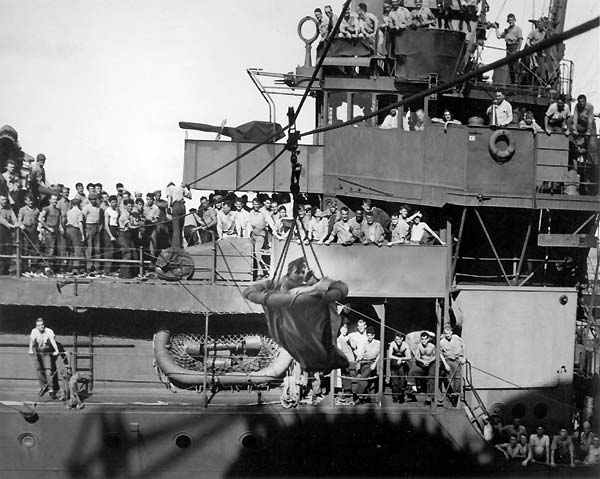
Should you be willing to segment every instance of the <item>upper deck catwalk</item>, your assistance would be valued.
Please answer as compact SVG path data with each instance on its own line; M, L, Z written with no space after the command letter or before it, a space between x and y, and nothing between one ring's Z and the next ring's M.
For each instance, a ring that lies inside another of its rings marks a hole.
M598 275L599 175L597 91L579 88L570 46L598 34L598 9L585 17L586 2L495 2L488 0L349 0L328 5L254 2L198 12L201 22L189 20L198 7L179 0L168 13L150 2L131 16L127 5L106 8L128 25L120 50L113 48L122 26L111 20L97 43L95 23L106 16L103 10L85 30L80 52L97 45L77 78L88 78L105 55L125 85L130 68L143 77L146 59L162 52L140 91L158 91L150 119L160 116L164 89L185 91L185 82L155 70L175 71L191 62L170 48L170 37L156 44L140 32L153 29L159 12L164 25L177 18L178 48L221 26L194 54L193 64L220 58L221 81L196 69L197 89L211 96L192 108L196 92L169 96L176 114L148 150L144 164L121 158L114 168L111 157L122 151L120 129L142 150L134 116L146 109L122 102L109 136L97 130L104 157L83 167L70 165L70 148L58 149L8 105L6 125L0 129L0 470L1 478L126 477L381 477L596 477L600 468ZM255 61L252 45L258 38L269 55L259 62L275 69L247 68L246 73L269 108L269 119L254 114L244 90L226 76L240 49L247 49L243 62ZM179 131L185 129L184 153L175 170L157 157L160 141ZM92 99L80 102L78 115L101 118L113 100L107 93L103 107L88 108ZM143 49L119 63L139 37L146 39ZM110 91L109 71L94 82ZM80 12L75 5L62 13L74 21ZM289 72L291 54L301 65ZM80 30L75 20L65 39ZM14 40L25 53L28 42ZM256 32L244 36L249 22Z

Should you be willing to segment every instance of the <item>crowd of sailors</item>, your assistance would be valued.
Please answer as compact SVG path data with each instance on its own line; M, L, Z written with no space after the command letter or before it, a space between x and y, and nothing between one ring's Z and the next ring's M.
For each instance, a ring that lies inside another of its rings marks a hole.
M67 185L46 183L45 154L39 154L26 180L17 174L14 161L9 160L0 181L0 255L14 255L14 247L19 229L21 255L31 257L23 261L25 275L42 275L49 264L54 273L93 274L99 275L112 274L127 278L136 276L136 264L116 264L113 260L140 260L140 253L152 262L165 249L189 246L232 238L252 239L254 256L263 267L258 269L258 277L266 273L266 259L272 238L284 239L294 225L292 206L288 194L259 194L250 202L247 195L223 192L201 197L198 207L186 209L186 201L190 204L191 192L185 185L168 184L164 193L160 190L145 193L136 192L132 195L121 183L116 184L114 194L108 193L101 183L76 183L74 195ZM324 209L306 199L298 205L298 213L293 235L297 242L324 244L393 246L403 244L419 244L432 241L443 242L435 231L424 221L419 211L410 214L407 205L389 214L365 198L361 207L352 212L345 206L339 208L336 199L327 201ZM10 258L0 258L0 274L8 274Z
M436 356L435 333L428 331L420 331L412 332L407 335L399 331L394 331L393 339L388 345L383 366L385 382L391 387L392 403L417 402L417 393L425 397L424 401L425 405L430 405L434 402ZM363 319L358 319L354 332L350 332L350 324L344 319L337 340L337 347L344 355L348 361L348 367L339 371L337 404L350 404L357 405L369 402L378 388L377 379L378 369L381 358L381 341L376 339L375 328ZM445 391L445 396L453 406L457 405L460 398L461 388L461 368L465 361L464 345L460 336L454 334L452 327L446 324L440 342L440 375L441 385ZM313 403L321 396L320 383L317 376L316 388L313 383L312 393ZM345 318L344 311L342 307L341 316Z
M479 0L438 0L427 3L434 8L424 5L423 0L414 0L410 3L403 0L385 0L381 12L369 12L366 3L359 3L354 11L347 9L337 32L336 38L359 39L367 42L372 49L380 55L393 54L389 38L406 30L439 29L461 31L468 35L469 49L473 63L480 60L472 56L485 44L489 30L495 30L496 37L505 41L506 56L511 55L521 50L523 46L532 47L554 33L555 26L552 20L545 16L529 20L533 28L526 38L513 13L507 15L505 28L501 30L498 22L488 22L486 16L489 10L488 2ZM515 84L524 84L529 81L541 85L557 81L557 69L560 57L557 47L551 47L523 60L509 64L508 68L509 82ZM331 6L327 5L322 9L317 7L314 11L314 17L317 23L320 36L323 43L330 37L338 18Z
M495 445L496 450L501 451L504 460L517 466L526 467L537 463L553 467L562 466L574 467L578 464L589 465L600 465L600 436L593 432L589 421L584 421L581 427L576 429L570 435L567 426L561 426L555 435L548 435L543 424L537 424L534 434L528 434L526 427L522 425L519 417L515 417L510 425L503 426L498 415L494 415L485 418L485 432L486 439Z
M78 274L95 272L102 274L112 272L114 265L112 259L137 260L140 247L146 254L155 256L168 247L183 247L181 242L185 212L185 199L192 198L188 187L170 182L165 189L165 199L160 189L144 195L138 191L133 194L118 182L114 194L107 192L101 183L75 183L75 193L71 196L71 188L62 184L51 184L46 181L46 155L39 154L25 177L16 168L16 162L10 159L6 162L6 170L0 181L0 255L11 255L15 253L17 231L21 256L30 256L23 263L25 273L31 275L43 274L47 271ZM130 264L121 264L120 268L115 268L114 274L128 278L134 276L135 267ZM0 258L0 275L8 274L10 263L9 258Z
M117 269L110 259L138 260L140 249L145 259L155 259L162 250L235 237L252 239L254 255L258 277L266 272L264 256L273 238L284 239L293 224L289 195L259 194L250 202L248 196L225 192L202 197L198 206L187 211L185 202L191 200L191 192L185 185L170 183L164 189L145 193L128 191L121 183L116 183L114 195L107 192L101 183L77 183L72 198L70 187L60 184L49 184L46 179L45 154L39 154L25 177L18 169L16 160L8 159L0 178L0 255L13 255L16 231L20 229L20 245L22 256L60 257L53 267L66 272L78 273L82 272L114 273L127 278L135 276L136 267L130 264L122 264ZM352 211L333 200L326 201L324 209L307 201L299 205L297 226L294 230L295 239L304 243L391 246L402 244L419 244L433 241L445 243L423 219L421 212L410 212L406 205L389 214L366 199L360 208ZM531 111L526 111L517 125L534 133L563 134L569 137L569 164L566 179L575 184L581 183L580 194L593 194L597 189L593 154L597 149L594 108L582 93L571 110L563 94L549 106L542 121L538 122ZM423 131L429 122L423 109L418 109L413 120L392 109L378 128ZM517 126L512 106L503 93L498 91L493 102L487 109L490 124L499 127ZM430 122L443 124L446 129L451 125L460 124L449 109L445 109L441 118L432 118ZM39 274L39 261L29 259L26 263L26 273ZM8 275L9 259L0 257L0 275Z
M531 110L514 111L512 105L507 99L503 91L497 90L491 105L485 110L490 126L503 127L516 127L533 131L534 135L538 133L544 133L548 135L559 133L576 138L581 137L585 139L596 135L596 130L594 116L594 107L587 99L586 95L580 93L572 110L568 103L565 95L561 94L548 107L543 118L539 123ZM453 124L459 125L463 123L456 119L450 109L445 108L441 117L435 117L428 120L423 109L417 109L413 120L409 109L403 118L399 117L397 109L392 109L379 126L382 129L390 129L402 127L406 131L424 131L427 122L444 124L446 126Z
M378 12L381 16L381 22L376 14L369 12L366 3L359 3L354 11L347 9L341 22L337 38L356 38L369 39L374 42L378 33L383 37L387 31L401 31L408 28L415 29L435 28L444 29L452 29L451 20L454 16L461 21L457 29L471 31L471 22L476 22L478 17L478 5L482 0L458 0L458 9L453 13L454 8L452 0L437 0L436 6L433 10L423 4L423 0L414 0L414 6L406 8L403 0L392 0L383 2L382 12ZM314 16L319 26L319 32L322 40L329 38L338 19L331 6L327 5L322 9L317 7L314 11Z
M565 174L566 185L577 185L563 190L567 194L595 194L598 190L597 177L598 149L594 107L588 100L585 94L580 94L572 109L565 95L561 94L547 108L542 118L536 118L532 110L513 107L506 97L503 91L498 90L492 103L485 112L490 127L517 128L530 131L534 136L541 133L548 135L563 134L569 139L568 169ZM403 115L396 109L392 109L377 127L386 130L400 128L406 131L423 131L428 124L442 124L446 132L450 125L462 125L461 121L455 118L451 109L445 108L441 117L427 118L423 109L417 109L413 115L409 108ZM539 192L560 192L556 189L557 185L538 185ZM468 126L483 126L484 120L480 117L470 117Z

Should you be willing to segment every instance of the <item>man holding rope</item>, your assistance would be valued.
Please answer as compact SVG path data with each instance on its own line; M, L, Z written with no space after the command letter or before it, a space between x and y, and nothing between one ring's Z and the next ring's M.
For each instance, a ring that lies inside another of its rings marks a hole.
M36 327L30 332L29 349L28 353L35 356L34 364L35 363L39 383L41 388L39 393L39 397L43 396L47 391L50 391L49 396L54 400L59 389L58 382L56 364L56 359L59 354L59 349L55 339L54 333L50 328L46 328L42 318L36 319Z

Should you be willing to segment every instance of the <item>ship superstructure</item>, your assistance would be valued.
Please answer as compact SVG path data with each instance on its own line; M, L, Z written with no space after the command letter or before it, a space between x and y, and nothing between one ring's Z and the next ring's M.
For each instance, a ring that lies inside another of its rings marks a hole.
M8 425L0 440L11 461L2 470L16 477L36 477L49 467L57 476L150 474L159 478L187 472L210 474L322 474L343 471L365 474L361 459L377 463L375 473L395 475L397 471L435 473L491 466L493 455L483 437L485 417L494 413L506 424L516 415L529 426L541 421L550 428L573 419L573 387L575 367L589 375L598 369L589 337L597 330L596 282L587 275L588 252L597 246L598 210L598 150L576 150L565 134L533 133L514 124L490 128L485 114L497 89L504 91L516 112L532 111L539 123L549 105L562 93L571 99L572 64L563 59L563 44L554 45L551 76L541 79L532 70L524 82L510 83L507 68L495 70L490 82L478 74L468 81L452 83L479 68L476 35L487 24L484 14L459 31L460 11L454 8L448 19L455 28L382 32L384 39L333 38L324 57L324 42L314 52L323 65L308 93L315 98L315 130L304 136L311 144L286 143L301 164L296 183L306 200L324 207L332 199L355 210L366 197L391 214L403 203L422 214L445 243L413 244L390 247L323 245L272 240L270 254L271 272L281 260L305 256L312 269L342 280L349 286L348 310L376 326L383 354L393 332L434 331L438 345L444 323L452 324L465 341L468 360L463 369L461 401L457 408L448 402L436 368L434 406L392 404L384 383L386 362L380 362L371 406L351 408L337 404L334 387L320 405L285 409L280 401L282 382L293 362L270 338L260 308L243 297L240 291L255 278L252 241L247 238L215 241L186 249L193 266L185 274L161 280L110 280L82 278L1 278L2 317L3 383L15 391L2 411ZM290 167L284 144L186 140L183 182L201 190L290 192ZM25 307L29 314L43 312L61 333L71 364L83 374L89 398L85 411L73 413L23 400L18 391L31 379L30 365L22 362L24 350L21 318ZM305 64L292 73L278 75L248 70L268 102L273 91L261 83L267 76L294 93L304 93L315 70L310 49L316 38L304 40L308 49ZM552 1L548 21L556 34L562 33L566 1ZM379 129L388 112L370 114L408 99L398 107L398 128ZM462 124L433 123L448 108ZM383 1L367 1L368 10L379 15ZM56 452L53 436L69 446L66 454ZM364 458L348 459L348 451L360 445ZM418 109L425 113L424 129L416 129ZM452 85L436 94L423 94L443 83ZM273 137L282 135L272 113ZM142 274L148 266L142 258L136 266ZM263 140L270 130L263 124L259 129ZM397 455L398 447L411 454ZM353 433L339 435L340 428Z

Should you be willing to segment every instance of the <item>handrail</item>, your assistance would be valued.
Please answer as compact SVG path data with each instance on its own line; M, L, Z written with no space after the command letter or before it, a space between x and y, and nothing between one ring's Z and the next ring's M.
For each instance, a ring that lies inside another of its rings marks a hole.
M474 387L472 379L472 369L470 361L466 360L465 363L465 372L463 378L464 382L463 393L463 401L470 415L471 421L472 423L477 425L476 429L483 438L484 436L484 425L480 423L480 419L484 416L489 416L489 413L476 388ZM472 407L467 400L466 393L467 386L468 389L473 395L477 403L476 407ZM478 414L474 413L479 410Z

